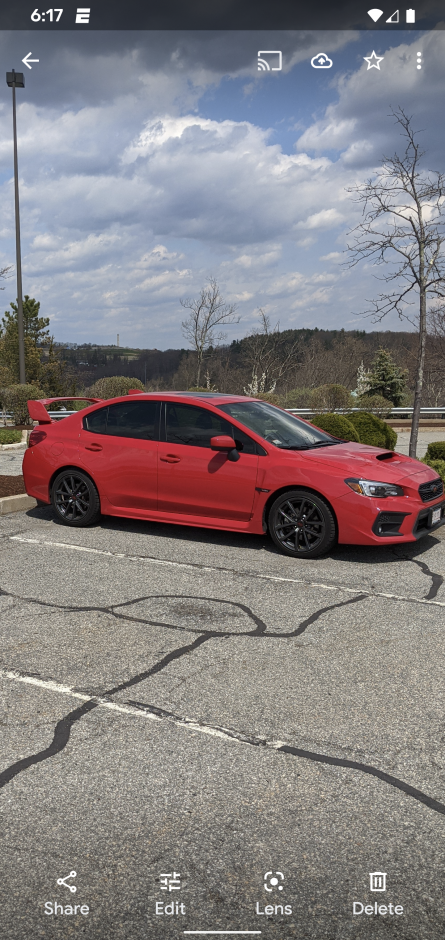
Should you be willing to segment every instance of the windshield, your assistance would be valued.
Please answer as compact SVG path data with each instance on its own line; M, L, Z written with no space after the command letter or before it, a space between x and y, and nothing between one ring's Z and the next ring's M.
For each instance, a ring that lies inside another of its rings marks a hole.
M277 447L287 449L306 449L319 446L328 446L339 442L337 439L276 407L265 402L250 401L218 405L217 407Z

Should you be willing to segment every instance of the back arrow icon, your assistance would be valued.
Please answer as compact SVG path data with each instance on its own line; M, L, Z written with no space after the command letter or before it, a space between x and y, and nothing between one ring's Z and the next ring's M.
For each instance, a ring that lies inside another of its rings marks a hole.
M29 62L39 62L39 60L37 59L29 59L32 54L30 51L22 60L22 61L30 70L32 67Z

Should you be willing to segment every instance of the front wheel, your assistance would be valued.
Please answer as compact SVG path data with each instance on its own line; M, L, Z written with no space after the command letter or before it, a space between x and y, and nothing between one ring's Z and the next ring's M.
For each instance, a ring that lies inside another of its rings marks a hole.
M51 501L53 509L58 519L66 525L80 527L91 525L96 522L100 515L100 501L98 492L92 480L80 470L68 469L59 473L54 481L51 492Z
M271 538L282 553L299 558L313 558L321 556L330 550L336 541L336 528L334 516L330 508L323 498L309 491L299 490L291 490L280 495L271 506L268 519L268 527Z

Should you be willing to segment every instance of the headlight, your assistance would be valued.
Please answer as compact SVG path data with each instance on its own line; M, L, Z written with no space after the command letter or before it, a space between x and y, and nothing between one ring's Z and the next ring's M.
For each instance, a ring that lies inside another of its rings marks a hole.
M403 496L404 492L402 487L393 484L354 478L348 478L344 482L356 493L370 497L386 498L392 496Z

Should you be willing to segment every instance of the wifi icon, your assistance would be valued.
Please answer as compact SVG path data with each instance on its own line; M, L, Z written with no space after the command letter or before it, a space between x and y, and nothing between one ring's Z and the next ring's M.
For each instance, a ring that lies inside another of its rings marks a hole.
M368 11L368 14L374 22L377 22L383 14L383 11L379 9L372 9Z

